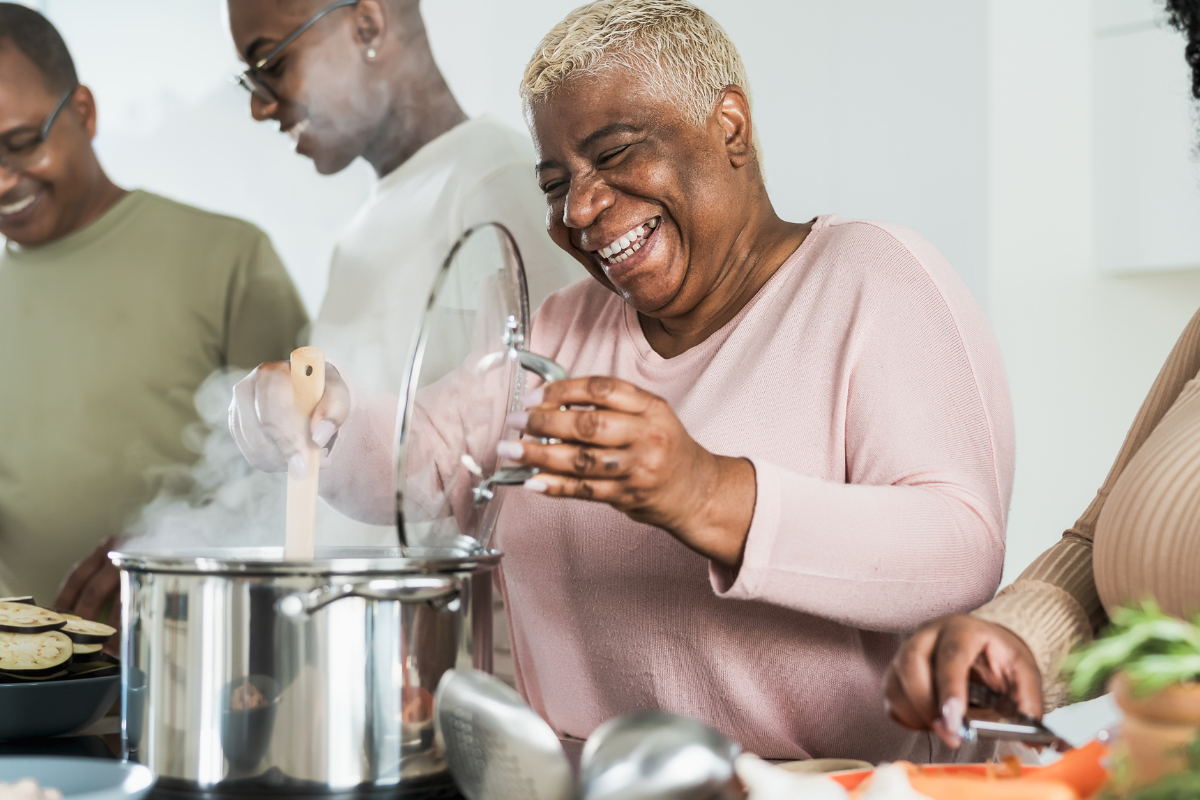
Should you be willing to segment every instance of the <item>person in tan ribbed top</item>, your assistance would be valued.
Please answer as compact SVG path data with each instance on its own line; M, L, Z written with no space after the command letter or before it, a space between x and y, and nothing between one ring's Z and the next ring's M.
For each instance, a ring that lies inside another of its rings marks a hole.
M1014 700L1023 712L1036 717L1066 701L1066 689L1060 677L1061 660L1075 645L1090 640L1108 621L1110 610L1151 596L1169 613L1187 617L1200 611L1200 310L1178 340L1145 399L1102 487L1077 523L993 600L969 615L951 615L928 622L900 648L885 677L885 704L892 719L907 728L934 731L952 747L958 746L968 679L980 680ZM1193 96L1200 101L1200 0L1166 0L1169 21L1187 35L1186 58L1193 69Z

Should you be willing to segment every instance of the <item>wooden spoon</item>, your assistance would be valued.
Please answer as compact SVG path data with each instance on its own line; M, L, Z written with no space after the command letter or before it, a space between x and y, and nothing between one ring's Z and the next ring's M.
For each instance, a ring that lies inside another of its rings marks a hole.
M286 528L284 559L310 561L314 558L315 519L321 452L309 439L309 448L303 455L307 469L305 477L300 477L291 465L288 470ZM313 411L323 395L325 379L325 360L323 352L318 348L309 346L296 349L291 353L290 372L296 411L304 421L306 431Z

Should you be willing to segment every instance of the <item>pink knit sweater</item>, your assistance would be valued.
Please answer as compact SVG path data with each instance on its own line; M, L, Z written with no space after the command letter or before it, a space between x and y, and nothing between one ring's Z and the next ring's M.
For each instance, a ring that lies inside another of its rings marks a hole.
M699 346L668 360L651 350L633 310L593 280L577 283L547 299L533 325L531 350L555 359L574 376L612 375L666 398L694 439L713 453L751 458L757 474L757 498L742 567L734 576L655 528L634 522L606 505L509 490L496 531L520 691L561 735L585 738L598 724L631 709L657 707L703 719L759 755L772 758L953 759L928 736L900 730L885 717L880 689L882 673L904 633L935 615L971 610L991 598L1000 580L1014 461L1013 423L1002 360L984 315L947 261L925 239L898 225L820 217L808 237L737 317ZM388 406L361 399L341 433L330 466L322 474L324 496L361 517L364 486L387 509L386 477L362 482L364 460L387 476Z

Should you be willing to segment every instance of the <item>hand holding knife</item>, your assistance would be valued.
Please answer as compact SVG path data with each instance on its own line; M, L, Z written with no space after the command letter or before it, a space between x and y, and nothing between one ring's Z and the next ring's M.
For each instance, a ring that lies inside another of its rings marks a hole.
M1060 752L1067 752L1072 746L1056 735L1039 720L1021 713L1011 699L974 680L968 687L968 709L958 734L965 743L982 738L999 740L1018 741L1033 745L1049 746Z

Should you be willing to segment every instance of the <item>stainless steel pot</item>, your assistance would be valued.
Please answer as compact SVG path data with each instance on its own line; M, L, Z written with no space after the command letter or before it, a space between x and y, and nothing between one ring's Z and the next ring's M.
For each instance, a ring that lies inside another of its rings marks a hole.
M112 559L122 570L123 626L123 737L126 757L154 769L164 789L226 793L319 794L431 789L448 782L446 765L435 741L431 698L441 676L449 668L491 669L491 579L499 553L427 558L381 557L377 547L363 550L318 551L316 562L287 563L275 549L178 553L167 557L117 552Z

